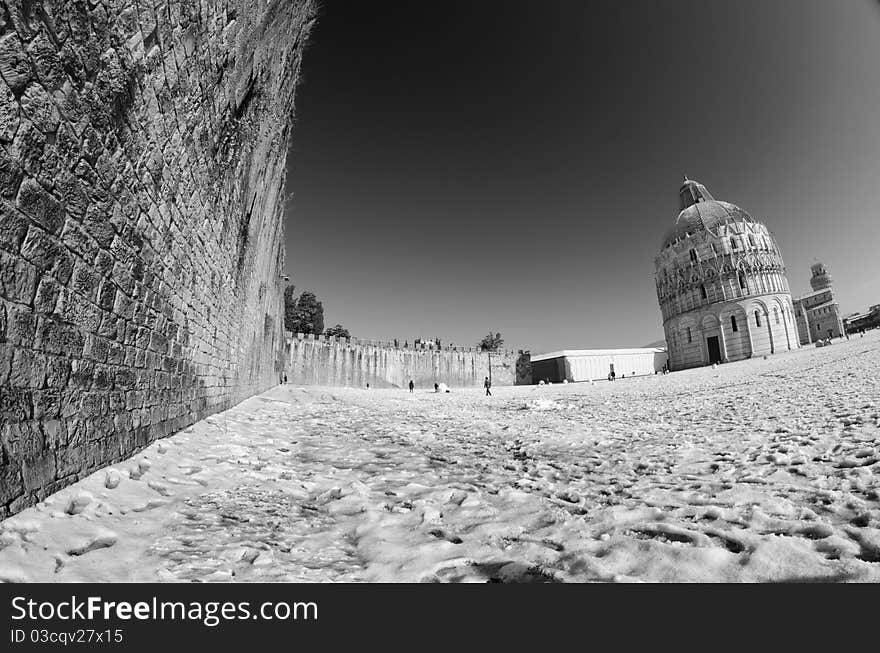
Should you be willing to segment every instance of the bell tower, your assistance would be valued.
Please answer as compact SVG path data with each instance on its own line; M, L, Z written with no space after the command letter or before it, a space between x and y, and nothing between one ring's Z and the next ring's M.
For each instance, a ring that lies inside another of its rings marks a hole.
M832 282L831 278L826 269L825 264L818 262L811 265L811 269L812 275L810 281L811 286L814 291L817 291L831 288Z

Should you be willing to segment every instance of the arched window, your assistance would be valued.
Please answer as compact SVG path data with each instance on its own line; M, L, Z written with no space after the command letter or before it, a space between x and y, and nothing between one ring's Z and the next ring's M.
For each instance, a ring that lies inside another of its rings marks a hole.
M759 309L754 311L756 325L759 327L761 326L761 322Z
M733 333L738 331L738 325L736 317L737 316L731 315L731 325Z
M707 292L704 284L701 284L700 287L701 298L703 299L707 299Z

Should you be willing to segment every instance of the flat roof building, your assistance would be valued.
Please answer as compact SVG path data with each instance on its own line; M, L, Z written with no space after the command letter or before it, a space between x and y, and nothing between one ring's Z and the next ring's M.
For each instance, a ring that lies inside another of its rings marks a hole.
M531 356L532 382L537 383L541 381L556 383L566 381L573 382L606 379L613 373L618 378L633 376L652 375L663 370L667 362L667 350L660 348L633 348L625 349L565 350Z

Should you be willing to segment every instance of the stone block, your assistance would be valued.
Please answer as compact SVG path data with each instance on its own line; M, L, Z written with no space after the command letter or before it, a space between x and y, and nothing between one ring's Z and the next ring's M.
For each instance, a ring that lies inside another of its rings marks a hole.
M48 485L56 479L56 465L54 453L48 451L34 459L24 461L21 468L22 476L25 490L32 491Z
M65 222L61 235L61 242L70 250L78 254L86 260L91 259L95 254L97 247L87 232L75 220L68 218Z
M43 277L38 284L33 303L35 313L50 314L54 312L62 289L60 285L53 278Z
M26 218L21 214L10 204L0 198L0 249L5 249L11 252L18 252L28 229L28 223ZM0 184L2 184L2 171L0 171Z
M29 305L32 303L37 281L37 270L31 263L0 250L0 297L17 303Z
M95 364L91 361L79 360L71 360L71 371L69 383L72 388L83 390L89 390L92 384Z
M101 363L106 362L110 345L107 340L99 336L91 335L85 336L85 344L83 348L83 357L87 358L93 361Z
M69 379L71 364L70 359L66 357L47 356L46 388L61 389L66 387Z
M97 298L100 280L98 276L91 267L79 260L75 265L70 282L70 289L74 292L92 302L97 302Z
M21 105L24 112L38 130L44 133L54 133L58 127L60 117L52 99L43 86L37 83L31 83L27 87L21 97Z
M21 92L33 76L33 70L19 38L13 31L0 38L0 75L14 92Z
M27 179L22 182L16 201L18 208L51 233L58 233L63 225L64 221L64 211L60 202L51 195L38 183L32 179Z
M22 478L20 465L15 461L8 460L0 463L0 505L5 505L10 503L19 497L24 493L24 483ZM0 513L0 518L2 518L2 513Z
M60 295L57 309L63 319L76 325L86 332L97 334L101 325L102 316L100 308L83 296L70 292L65 292Z
M67 433L64 421L59 419L49 419L43 421L43 429L45 436L46 447L50 450L55 450L67 442Z
M49 89L61 89L67 80L61 60L53 43L43 34L39 34L27 45L27 52L39 77Z
M21 460L35 458L41 455L46 447L44 434L41 425L35 421L19 421L0 426L0 434L4 450L9 454L10 458Z
M40 354L28 349L17 349L14 354L10 373L8 383L13 386L23 388L42 388L44 384L46 373L46 363L44 357Z
M13 345L23 346L28 348L32 347L35 337L37 320L34 314L24 307L14 304L6 303L6 341ZM0 256L0 265L2 265L2 256Z
M10 142L13 140L18 128L20 120L20 107L11 90L2 78L0 78L0 141Z
M97 365L95 370L92 388L97 391L108 391L114 387L112 368L102 365Z
M15 350L13 346L7 343L3 342L2 337L4 334L0 330L0 387L8 384L12 366L12 361ZM0 412L0 418L3 418L2 412Z

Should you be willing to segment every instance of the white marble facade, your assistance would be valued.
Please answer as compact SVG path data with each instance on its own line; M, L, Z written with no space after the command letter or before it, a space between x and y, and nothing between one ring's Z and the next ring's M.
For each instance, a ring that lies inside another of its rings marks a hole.
M686 179L680 190L680 213L673 226L666 234L661 251L655 261L657 292L662 314L671 370L675 370L766 355L797 348L799 339L790 291L780 250L767 227L736 205L715 200L701 183Z

